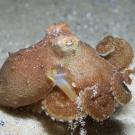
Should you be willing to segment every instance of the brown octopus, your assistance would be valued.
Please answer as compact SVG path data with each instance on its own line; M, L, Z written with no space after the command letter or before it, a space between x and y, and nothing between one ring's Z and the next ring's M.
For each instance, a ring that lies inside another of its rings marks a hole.
M111 36L106 37L97 45L96 50L86 43L82 41L71 32L68 25L62 22L49 26L47 35L40 42L36 44L32 47L20 50L14 53L9 53L9 56L3 65L0 71L0 105L5 106L16 108L33 104L32 109L36 111L45 111L48 115L57 120L70 121L89 115L89 116L98 121L102 121L110 117L115 110L116 106L127 104L131 99L131 93L128 89L125 83L131 83L131 79L129 78L129 74L132 73L132 70L125 70L131 62L133 57L133 51L130 45L124 40L119 38L115 38Z

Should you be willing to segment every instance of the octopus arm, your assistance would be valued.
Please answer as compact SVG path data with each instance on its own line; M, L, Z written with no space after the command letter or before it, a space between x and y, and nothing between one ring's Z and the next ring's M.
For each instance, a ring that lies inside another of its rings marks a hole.
M122 74L121 74L117 72L115 73L114 74L111 80L111 86L112 94L113 94L115 99L119 104L123 105L129 103L130 99L131 101L132 96L130 91L124 82L124 78L123 78Z
M82 114L80 114L77 108L77 106L76 102L69 99L58 87L54 87L53 91L49 94L47 98L42 102L42 108L44 108L45 112L47 112L48 115L53 119L55 119L59 121L71 121L79 118Z
M98 85L95 89L95 87L89 89L89 87L87 90L87 88L81 93L82 107L86 113L87 114L93 118L94 119L98 121L102 121L108 118L110 117L108 116L112 116L111 115L115 110L115 105L113 97L108 91L104 90L105 88L105 86L102 90L102 87L98 87Z
M123 39L119 38L115 38L111 36L108 36L106 37L101 41L97 44L96 49L100 56L105 58L107 60L118 69L121 70L125 68L132 62L133 56L133 50L128 42Z

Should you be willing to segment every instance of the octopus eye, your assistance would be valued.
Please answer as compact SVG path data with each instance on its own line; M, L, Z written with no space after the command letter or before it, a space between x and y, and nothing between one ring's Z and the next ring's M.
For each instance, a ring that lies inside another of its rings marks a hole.
M67 46L72 46L73 45L73 41L72 40L68 40L64 39L64 45Z
M56 86L60 88L60 90L62 90L67 97L72 101L76 101L74 100L78 97L77 96L75 92L70 84L66 78L66 73L62 72L64 73L57 71L59 70L53 69L55 70L50 70L47 75L48 79L50 79L54 84Z
M72 36L62 36L64 35L57 37L57 39L54 39L52 42L52 47L55 53L56 53L61 56L69 55L74 54L77 49L79 41L76 37Z

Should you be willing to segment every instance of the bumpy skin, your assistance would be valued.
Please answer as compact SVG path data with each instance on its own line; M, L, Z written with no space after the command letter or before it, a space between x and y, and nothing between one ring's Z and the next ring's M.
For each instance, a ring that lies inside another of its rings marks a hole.
M124 78L122 74L118 70L118 62L114 63L99 56L95 49L94 49L87 44L79 40L70 30L68 26L64 23L60 23L52 25L48 29L48 34L42 41L38 43L33 47L27 49L21 50L13 54L11 54L2 67L0 71L0 105L7 106L16 108L18 107L32 104L42 100L42 108L52 117L58 120L63 120L67 121L77 119L82 116L88 115L97 120L103 120L108 118L115 110L115 103L117 102L120 104L125 104L129 102L131 98L131 94L130 92L123 82ZM72 89L77 95L80 100L80 105L79 108L76 99L72 101L67 97L59 87L54 87L55 83L48 79L48 72L56 68L61 67L69 74L66 74L66 78L71 78L68 82ZM121 53L123 59L124 56L128 57L133 52L132 49L127 52L128 54L125 55L125 51ZM122 61L123 68L131 62L131 58L129 61ZM130 47L120 42L121 47L125 49ZM112 54L111 57L117 59ZM99 48L102 50L102 47Z
M32 103L34 103L40 100L40 99L44 99L52 89L52 85L53 86L51 82L47 80L46 76L46 72L57 63L58 59L56 55L54 53L50 48L49 41L47 43L45 38L44 40L38 43L33 47L21 50L13 54L10 54L10 56L6 61L2 67L0 71L0 104L6 106L8 106L16 108L22 106L28 105Z
M43 108L47 113L50 116L55 119L59 121L68 121L66 120L70 121L76 119L78 119L82 114L83 116L83 113L79 113L79 110L78 110L76 102L69 100L69 98L67 98L67 97L63 92L58 89L60 88L55 87L54 89L42 103L43 107Z
M110 51L110 53L107 53L109 54L103 57L107 60L113 65L119 69L117 70L121 70L125 68L132 62L133 56L133 52L132 48L129 44L128 42L123 39L117 37L115 38L111 36L109 36L105 37L102 41L100 41L96 47L97 52L100 54L101 54L101 56Z

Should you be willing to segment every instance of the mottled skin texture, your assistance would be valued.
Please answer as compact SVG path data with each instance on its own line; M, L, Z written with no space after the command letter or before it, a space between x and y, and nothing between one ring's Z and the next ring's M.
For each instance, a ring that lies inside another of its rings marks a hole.
M130 64L132 60L133 54L132 49L128 43L122 39L110 37L105 38L99 43L97 47L97 51L91 47L87 44L79 40L70 30L68 25L64 23L60 23L52 25L48 28L48 33L44 39L30 48L24 49L10 55L2 67L0 71L0 105L16 108L34 103L36 108L41 108L45 111L52 117L58 120L62 120L67 121L77 119L80 117L88 115L97 120L101 121L108 118L115 111L116 103L122 104L126 104L130 101L131 97L131 93L128 89L123 82L127 79L129 74L124 74L120 72ZM57 69L58 67L63 68L62 72L66 74L65 78L68 83L77 96L80 100L81 105L79 108L75 98L72 102L58 86L48 78L48 72L53 69ZM105 54L103 53L107 53L103 59L100 55ZM40 106L39 101L42 101ZM112 49L113 47L113 51L109 51ZM38 107L37 107L36 103L38 103ZM122 48L121 50L118 48ZM125 51L127 48L127 52Z
M115 38L111 36L109 36L105 37L101 42L100 41L96 47L97 52L101 54L101 55L111 50L112 49L114 50L109 54L103 57L107 60L118 69L121 70L127 67L131 62L133 58L133 50L131 46L130 46L128 42L123 39L117 37Z
M37 44L39 45L32 48L21 50L20 51L10 55L10 56L6 61L2 67L0 73L0 84L1 82L0 89L0 96L1 96L0 100L0 104L13 107L15 108L37 102L39 100L45 98L52 89L52 83L48 83L48 81L45 75L48 69L49 69L57 63L58 59L48 46L43 41Z

